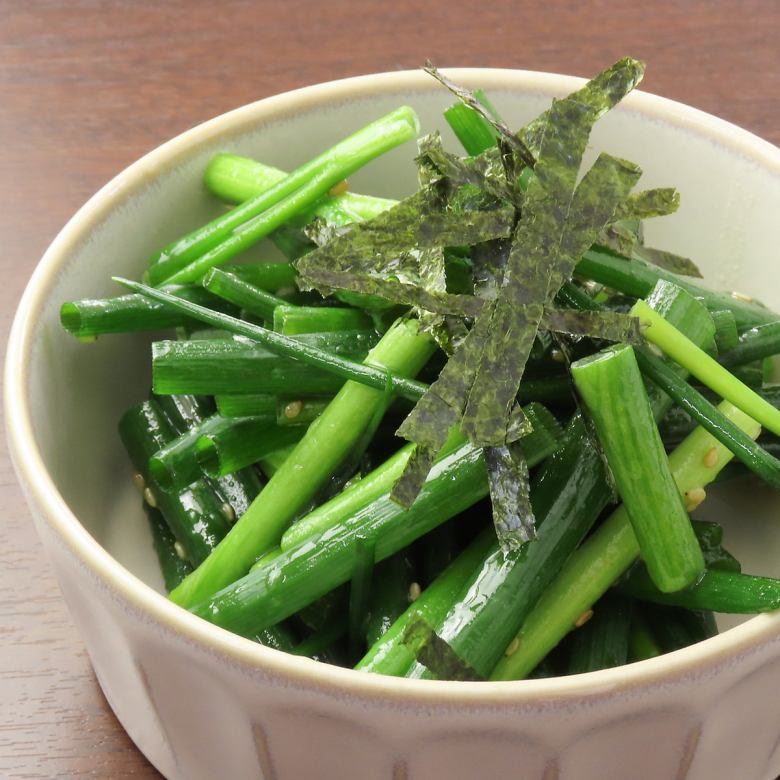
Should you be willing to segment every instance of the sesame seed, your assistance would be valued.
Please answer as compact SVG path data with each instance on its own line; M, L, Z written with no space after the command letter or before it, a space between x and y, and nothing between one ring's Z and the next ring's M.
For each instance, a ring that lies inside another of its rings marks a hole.
M718 462L719 457L717 448L712 446L705 454L703 458L703 465L707 468L713 468Z
M689 513L693 511L706 499L706 493L704 488L699 487L685 492L686 509Z
M592 609L588 609L580 615L580 616L575 622L575 627L580 628L586 624L593 616L594 613Z
M551 357L553 361L560 363L565 363L565 357L561 351L557 349L551 350Z
M328 195L332 197L340 195L344 193L348 190L348 181L345 179L335 185L328 191Z
M221 508L223 514L226 518L231 523L235 521L235 513L231 505L227 502L224 502Z
M139 473L135 473L133 476L133 481L136 487L143 496L146 485L143 475Z
M300 400L295 400L285 405L284 410L284 417L288 419L293 419L297 417L301 412L303 408L303 402Z
M512 656L518 649L520 645L520 641L518 637L514 637L506 649L504 655L508 657Z
M751 303L755 300L750 296L745 294L737 291L732 291L731 296L736 299L747 303Z
M419 583L415 581L410 584L408 594L409 602L413 602L417 600L421 593L421 587Z
M187 560L187 556L183 547L179 541L175 541L174 548L177 555L181 560Z
M156 508L157 504L156 499L154 494L149 487L146 487L143 492L143 497L147 504L152 508Z

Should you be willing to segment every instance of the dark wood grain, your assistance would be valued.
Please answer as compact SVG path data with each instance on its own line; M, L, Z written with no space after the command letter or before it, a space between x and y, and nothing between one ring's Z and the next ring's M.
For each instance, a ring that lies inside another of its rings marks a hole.
M775 0L732 2L520 2L347 1L227 2L48 2L0 0L0 293L3 346L16 302L38 258L61 225L90 194L138 156L193 125L240 104L299 86L355 74L415 67L429 57L441 65L516 67L588 75L627 53L649 63L644 88L722 116L776 143L780 142L780 103L778 99L780 8ZM0 469L0 776L24 778L80 777L149 778L158 776L127 738L100 693L81 642L71 624L37 540L4 448Z

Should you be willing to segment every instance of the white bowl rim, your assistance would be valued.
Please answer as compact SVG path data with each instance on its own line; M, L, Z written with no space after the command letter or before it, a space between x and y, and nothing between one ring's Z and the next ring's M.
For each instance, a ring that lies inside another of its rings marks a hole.
M71 249L116 206L139 191L149 178L191 154L202 144L246 125L254 125L325 105L381 94L406 94L431 91L430 77L420 71L399 71L358 76L305 87L256 101L204 122L154 149L113 178L85 203L58 234L35 269L21 299L9 337L4 382L7 435L14 464L29 499L39 506L42 516L75 557L108 590L134 612L149 617L196 647L239 667L283 678L288 684L366 699L382 699L412 706L457 705L468 708L523 705L555 700L581 700L670 682L691 676L708 676L757 650L761 644L780 638L780 612L760 615L715 637L670 654L613 669L566 677L505 682L475 683L412 680L361 673L300 658L265 647L210 624L169 601L117 562L83 527L62 498L46 468L32 431L30 408L25 390L28 383L30 346L36 317ZM752 161L780 177L780 149L744 129L692 107L637 90L622 103L623 109L693 132ZM463 84L486 89L564 95L580 86L585 79L535 71L480 68L442 69Z

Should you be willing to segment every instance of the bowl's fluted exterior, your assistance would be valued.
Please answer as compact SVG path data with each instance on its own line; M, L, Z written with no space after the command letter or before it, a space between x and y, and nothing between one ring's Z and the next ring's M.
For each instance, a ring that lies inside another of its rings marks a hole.
M447 100L422 74L400 72L337 82L273 98L225 115L166 144L117 177L74 217L46 254L21 303L9 345L6 379L8 433L14 460L39 531L107 699L133 740L167 778L198 779L401 778L590 780L773 779L780 771L780 618L763 615L693 648L616 670L559 679L496 684L423 682L382 678L324 666L266 649L202 622L159 596L148 540L114 431L119 411L143 395L147 378L145 340L119 337L87 346L68 339L57 327L57 308L64 299L111 293L110 274L139 275L145 255L209 213L210 203L197 184L205 160L219 147L249 153L286 167L384 110L406 101L420 110L424 129L433 129ZM639 161L647 172L641 186L676 184L682 191L684 209L654 235L657 243L696 257L716 285L755 292L780 305L780 271L767 265L780 245L780 152L749 134L686 107L640 93L594 135L593 145ZM522 71L457 71L460 80L492 89L512 121L526 119L577 83L572 79ZM395 196L414 186L411 152L401 150L354 180L353 187ZM780 532L769 529L758 538L735 536L734 546L755 568L779 572ZM775 516L778 502L769 493L752 487L745 514ZM714 508L729 527L750 523L717 497Z

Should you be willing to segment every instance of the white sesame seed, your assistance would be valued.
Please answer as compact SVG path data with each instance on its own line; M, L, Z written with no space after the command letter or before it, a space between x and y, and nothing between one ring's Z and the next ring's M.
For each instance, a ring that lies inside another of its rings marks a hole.
M175 541L174 548L177 555L181 560L187 560L187 556L183 547L179 541Z
M408 596L409 602L413 602L417 600L421 593L421 587L419 583L415 581L410 584L408 592Z
M303 402L300 400L295 400L285 405L284 410L284 416L288 419L293 419L297 417L301 412L303 408Z
M348 181L345 179L335 185L328 191L328 195L332 197L340 195L344 193L348 190Z
M235 513L231 505L227 502L224 502L221 508L223 513L227 520L231 523L235 521Z
M711 447L705 454L703 458L703 465L707 468L712 468L717 465L719 458L718 451L716 447Z
M518 649L520 645L520 641L518 637L514 637L506 649L504 655L508 657L512 656Z
M143 496L146 485L143 475L139 473L135 473L133 476L133 481L136 487Z
M588 609L580 615L580 616L575 622L575 627L580 628L586 624L593 616L593 609Z
M703 487L699 487L685 492L686 509L689 513L693 511L706 499L706 493Z
M745 294L737 291L732 291L731 296L736 299L742 301L749 303L751 303L755 300L750 296Z
M553 361L560 363L565 363L565 357L561 350L555 349L551 351L551 357Z
M157 504L155 495L154 494L149 487L146 487L143 492L143 497L147 504L152 508L156 508Z

